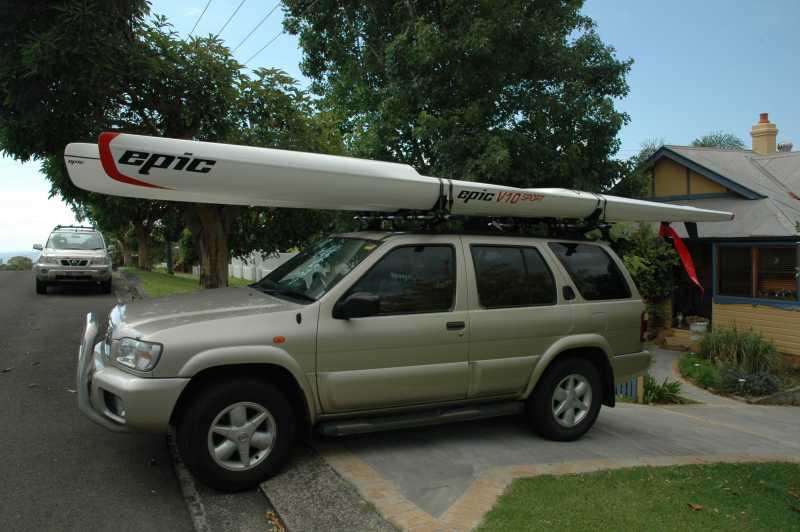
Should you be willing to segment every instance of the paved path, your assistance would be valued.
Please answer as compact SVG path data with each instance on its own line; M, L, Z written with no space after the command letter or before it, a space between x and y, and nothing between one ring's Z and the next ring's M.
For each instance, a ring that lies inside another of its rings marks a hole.
M4 454L0 466L0 530L136 531L155 530L188 531L193 528L176 479L164 436L115 434L93 424L79 413L74 392L78 345L86 313L91 310L104 317L115 302L114 297L80 289L50 289L49 295L36 295L32 272L0 272L0 370L12 368L0 375L0 440Z
M678 361L684 352L664 349L656 347L650 350L654 356L653 362L650 372L653 377L660 383L666 378L681 382L682 386L680 395L689 399L706 404L725 405L733 406L742 404L740 401L716 395L704 389L700 388L685 380L680 374L677 367Z
M555 443L535 436L522 418L507 418L317 441L317 448L338 473L352 482L363 496L377 507L384 516L401 528L415 530L467 530L475 526L513 478L545 473L569 473L638 465L661 465L718 461L746 461L770 459L800 461L800 408L794 407L756 406L722 398L705 404L661 407L623 404L613 409L603 409L595 427L579 442ZM658 366L669 363L659 358Z

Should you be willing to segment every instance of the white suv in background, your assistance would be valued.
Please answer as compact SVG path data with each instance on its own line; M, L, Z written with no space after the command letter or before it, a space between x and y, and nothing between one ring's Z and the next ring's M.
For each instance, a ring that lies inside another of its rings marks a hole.
M111 293L111 273L112 269L110 252L101 233L96 228L77 226L59 226L55 227L49 236L46 245L35 244L33 248L42 252L34 267L36 278L36 293L45 295L48 285L58 283L89 283L100 286L103 293Z

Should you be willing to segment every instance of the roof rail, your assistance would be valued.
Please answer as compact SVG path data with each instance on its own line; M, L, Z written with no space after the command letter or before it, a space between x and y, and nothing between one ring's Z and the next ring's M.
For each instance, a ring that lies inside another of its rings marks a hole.
M88 226L66 225L59 225L61 224L54 226L56 227L52 230L54 231L62 229L88 230L93 231L97 231L97 228L93 226Z

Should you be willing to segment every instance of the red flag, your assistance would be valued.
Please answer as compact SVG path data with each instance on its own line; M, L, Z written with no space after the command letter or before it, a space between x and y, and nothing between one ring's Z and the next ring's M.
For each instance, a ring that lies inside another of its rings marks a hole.
M681 260L685 270L688 276L699 289L702 297L704 293L704 289L697 276L693 261L689 251L683 241L673 228L670 227L668 222L662 222L660 227L659 234L662 237L668 237L672 238L674 246Z

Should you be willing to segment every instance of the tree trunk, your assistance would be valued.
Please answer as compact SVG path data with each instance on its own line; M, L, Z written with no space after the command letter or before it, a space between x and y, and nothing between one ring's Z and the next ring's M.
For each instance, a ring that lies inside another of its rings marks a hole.
M132 266L133 261L132 256L132 252L131 248L130 243L122 240L119 240L123 262L123 266L128 267Z
M204 288L215 288L228 286L228 270L229 256L228 239L234 212L233 208L220 205L196 204L187 213L189 227L196 239L200 258L200 285Z
M151 270L149 252L149 242L150 236L148 228L143 224L135 224L135 231L138 247L138 267L143 270Z
M174 273L173 268L172 247L172 243L167 239L165 243L165 258L167 273L171 275Z

